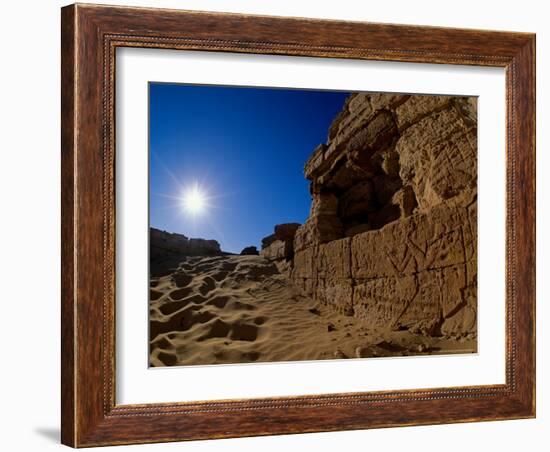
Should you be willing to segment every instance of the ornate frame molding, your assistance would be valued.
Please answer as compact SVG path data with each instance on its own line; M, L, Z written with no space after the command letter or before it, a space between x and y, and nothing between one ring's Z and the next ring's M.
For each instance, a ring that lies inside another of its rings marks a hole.
M535 408L535 36L531 34L222 14L75 4L62 9L62 442L73 447L367 428L534 417ZM117 47L140 47L229 52L254 53L506 67L507 138L506 301L506 384L500 385L273 398L122 406L115 404L115 132L115 56Z

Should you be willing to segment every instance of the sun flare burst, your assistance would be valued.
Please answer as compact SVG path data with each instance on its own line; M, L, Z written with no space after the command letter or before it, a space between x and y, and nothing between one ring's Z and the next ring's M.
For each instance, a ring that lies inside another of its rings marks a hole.
M189 214L193 216L197 216L203 214L206 210L208 206L208 199L206 194L204 190L199 187L198 185L194 185L184 191L182 198L182 206L185 211Z

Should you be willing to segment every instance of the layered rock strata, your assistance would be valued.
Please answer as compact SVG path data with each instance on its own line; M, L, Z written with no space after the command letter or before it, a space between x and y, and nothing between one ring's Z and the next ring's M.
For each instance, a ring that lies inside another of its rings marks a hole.
M453 336L472 336L476 334L477 300L477 115L475 98L361 93L351 95L329 129L328 142L317 147L305 165L305 177L311 181L310 188L312 199L310 214L304 225L296 228L292 245L276 237L263 248L262 255L292 258L290 274L295 283L309 296L339 312L360 318L374 328L405 329L423 334Z

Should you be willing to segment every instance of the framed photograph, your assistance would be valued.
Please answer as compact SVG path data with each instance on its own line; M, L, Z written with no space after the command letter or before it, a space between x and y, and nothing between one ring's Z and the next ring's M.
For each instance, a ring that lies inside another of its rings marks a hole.
M533 34L75 4L62 9L62 443L78 447L535 417L535 38Z

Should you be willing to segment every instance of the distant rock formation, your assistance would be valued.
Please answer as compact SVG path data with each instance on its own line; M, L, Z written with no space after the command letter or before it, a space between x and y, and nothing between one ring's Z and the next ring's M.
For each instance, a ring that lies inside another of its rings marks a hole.
M247 246L249 247L245 247L240 253L240 255L259 255L259 252L256 246Z
M149 246L150 254L150 271L152 276L158 276L170 270L173 266L177 266L182 256L210 256L223 255L219 243L215 240L207 240L200 238L188 238L182 234L168 232L153 228L150 228L150 242Z
M310 180L311 210L306 223L295 230L293 243L275 238L261 250L265 257L292 259L289 265L291 278L310 297L343 313L364 319L367 324L377 328L403 329L428 335L475 336L477 328L477 107L475 98L440 96L417 96L363 93L351 95L330 127L327 143L317 147L305 165L305 177Z

